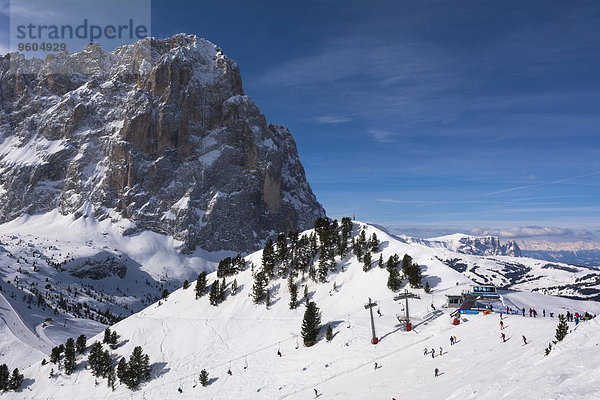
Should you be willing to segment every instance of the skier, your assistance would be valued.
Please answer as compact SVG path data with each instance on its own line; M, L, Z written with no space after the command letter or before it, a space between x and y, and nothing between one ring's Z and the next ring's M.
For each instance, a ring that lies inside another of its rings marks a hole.
M454 341L455 345L457 343L457 339L456 336L453 336Z
M282 352L281 354L280 350L278 350L277 353L278 356L281 357L282 357Z
M505 339L505 334L503 333L502 332L501 337L503 342L507 341Z
M522 315L525 316L525 309L523 306L522 311Z
M439 371L438 367L437 369L436 367L434 373L435 371L435 377L438 377Z
M530 307L529 312L530 317L532 317L532 310Z
M501 330L504 329L504 325L503 321L500 321L500 328Z
M451 346L455 343L454 342L453 336L450 336L450 340Z
M230 369L227 371L228 375L232 376L230 375L232 375L232 371Z
M546 315L546 312L544 308L543 310L543 317L547 316Z
M431 305L432 310L436 310L436 309L433 303Z
M315 394L315 398L319 396L317 389L315 388L314 390Z
M382 315L382 314L379 308L378 307L377 312L378 316L381 317Z
M424 348L424 355L426 356L429 352L427 348Z
M433 359L435 356L435 349L432 348L431 354Z
M506 309L506 313L509 314L509 308L507 305Z
M528 344L527 343L526 338L523 334L522 337L522 338L524 342L524 345Z
M537 316L537 312L534 308L533 310L533 317L536 318Z
M183 392L181 388L178 388L178 392L181 394Z
M378 368L378 364L376 361L374 364L374 370L377 370Z
M443 350L441 346L440 348L440 356L444 355L443 354Z

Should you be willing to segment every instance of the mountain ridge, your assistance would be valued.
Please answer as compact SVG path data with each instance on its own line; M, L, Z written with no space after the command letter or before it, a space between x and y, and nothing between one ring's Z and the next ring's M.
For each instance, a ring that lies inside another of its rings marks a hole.
M310 188L291 133L281 125L269 124L254 102L244 94L239 68L217 45L193 35L179 34L167 39L144 39L131 45L120 47L109 53L93 42L80 53L51 55L44 60L26 58L14 52L0 58L0 222L6 222L24 214L35 214L57 209L63 214L92 215L97 218L123 222L125 235L149 230L170 235L182 242L181 251L190 254L197 246L210 251L223 250L245 251L259 248L273 232L310 228L325 212Z

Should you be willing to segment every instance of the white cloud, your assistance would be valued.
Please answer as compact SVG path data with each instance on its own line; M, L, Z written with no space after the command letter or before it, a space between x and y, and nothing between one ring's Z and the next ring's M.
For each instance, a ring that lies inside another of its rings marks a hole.
M395 139L396 134L386 130L376 129L371 128L366 131L373 136L377 141L384 143L389 143L394 141Z
M528 226L524 227L514 227L501 229L479 228L470 229L469 233L480 236L497 236L503 238L513 239L516 238L539 237L560 237L573 236L574 234L573 230L565 228L538 226Z
M349 122L351 121L351 119L343 116L331 115L326 115L324 116L320 116L316 118L316 122L320 124L335 124Z

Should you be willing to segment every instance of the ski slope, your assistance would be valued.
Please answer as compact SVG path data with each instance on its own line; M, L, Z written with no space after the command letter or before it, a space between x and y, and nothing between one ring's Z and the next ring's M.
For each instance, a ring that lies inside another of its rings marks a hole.
M384 260L393 254L410 254L423 268L423 281L429 281L433 291L428 295L421 289L409 289L422 298L410 300L409 305L415 328L412 332L403 332L395 315L403 311L403 305L393 300L394 294L386 286L388 272L375 266L366 273L355 257L348 257L338 263L338 270L330 275L328 283L300 282L299 298L302 304L302 285L307 284L310 297L322 311L321 337L315 347L305 348L299 336L304 306L289 311L286 279L275 279L270 282L272 306L255 305L249 296L252 284L251 268L236 275L240 290L217 307L211 306L206 295L196 301L192 287L172 293L166 301L154 304L112 326L120 336L120 345L113 353L114 363L121 356L129 356L135 346L141 345L153 364L153 379L133 392L120 385L112 392L101 378L97 381L85 367L87 359L80 357L77 371L69 377L61 373L49 379L50 370L57 366L36 364L23 372L31 381L18 393L6 393L6 398L33 399L92 398L97 399L302 399L313 398L315 388L322 394L321 399L409 398L418 399L440 398L449 399L547 398L580 399L600 395L600 379L593 374L600 366L597 350L600 334L596 320L570 326L574 331L545 358L543 351L553 337L557 318L541 318L542 309L556 314L571 311L600 313L600 304L522 292L503 292L504 304L538 309L540 317L505 316L507 343L501 343L498 314L469 316L458 326L451 325L450 310L443 308L446 294L458 294L471 283L468 279L435 258L432 249L401 242L374 227L366 226L367 235L377 232ZM369 313L364 307L369 297L378 303L382 316L375 315L376 332L381 342L372 346ZM207 388L198 384L198 375L203 368L209 372L211 383ZM441 356L424 356L423 348L439 350L440 345L445 353ZM325 328L329 323L333 329L335 337L330 343L324 340ZM261 252L245 257L249 264L260 265ZM456 335L459 341L455 346L450 346L449 335ZM521 335L525 335L531 343L522 346ZM587 378L584 385L573 385L581 377ZM432 372L438 367L442 374L435 379ZM364 225L355 223L355 234ZM373 368L375 361L382 366L377 371ZM215 278L210 274L208 284Z

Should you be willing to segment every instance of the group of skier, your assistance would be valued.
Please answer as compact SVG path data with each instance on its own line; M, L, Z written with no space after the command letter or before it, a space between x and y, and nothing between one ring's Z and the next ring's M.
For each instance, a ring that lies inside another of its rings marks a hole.
M500 326L500 330L503 331L505 327L504 326L504 322L502 318L502 313L500 313L500 320L499 324ZM504 332L501 332L501 339L503 343L506 342L506 336ZM527 340L525 336L523 335L522 334L522 338L525 346L527 344ZM525 308L524 307L523 310L523 314L525 310ZM534 312L535 312L535 310L531 310Z

